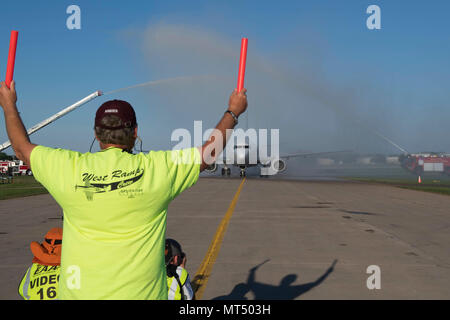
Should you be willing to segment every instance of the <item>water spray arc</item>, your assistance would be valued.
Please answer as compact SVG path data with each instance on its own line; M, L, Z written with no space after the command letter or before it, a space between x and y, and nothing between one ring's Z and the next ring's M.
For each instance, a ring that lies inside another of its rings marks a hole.
M164 79L156 80L145 82L138 84L117 89L110 91L104 93L104 95L108 95L128 90L135 88L164 84L169 84L173 82L189 80L192 80L205 78L206 79L211 78L214 76L206 75L195 75L193 76L183 76Z
M27 130L27 134L30 135L39 130L45 127L60 118L74 110L89 102L97 97L102 95L102 91L96 91L68 107L55 114L32 127ZM11 145L10 141L7 141L0 146L0 151L1 151L7 148Z
M362 124L359 120L355 119L353 121L358 125L363 128L369 131L380 138L387 142L399 150L405 155L409 154L409 152L390 139L379 132L367 126Z

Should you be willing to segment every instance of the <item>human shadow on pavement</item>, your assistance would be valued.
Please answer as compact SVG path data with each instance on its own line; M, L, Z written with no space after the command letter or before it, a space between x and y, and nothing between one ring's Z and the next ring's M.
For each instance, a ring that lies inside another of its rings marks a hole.
M337 260L334 260L330 267L326 270L324 274L317 279L315 281L299 285L292 285L297 279L297 274L289 274L282 278L278 286L274 285L261 283L256 281L256 270L270 260L267 260L249 270L249 274L247 279L247 283L238 283L228 295L218 296L212 300L249 300L245 295L250 292L254 293L255 300L292 300L321 284L334 270Z

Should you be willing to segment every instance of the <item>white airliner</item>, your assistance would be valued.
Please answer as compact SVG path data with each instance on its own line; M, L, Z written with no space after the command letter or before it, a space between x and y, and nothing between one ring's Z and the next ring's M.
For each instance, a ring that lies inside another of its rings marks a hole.
M258 166L260 167L260 177L267 177L282 172L286 170L286 161L294 157L306 157L349 152L351 151L337 151L329 152L307 153L298 153L276 156L260 155L258 147L256 144L246 143L244 144L236 144L225 150L225 155L215 163L207 167L205 171L212 173L216 172L219 166L222 165L221 172L222 176L231 176L231 170L230 166L235 166L240 168L240 177L246 177L246 168ZM228 151L228 156L226 151Z

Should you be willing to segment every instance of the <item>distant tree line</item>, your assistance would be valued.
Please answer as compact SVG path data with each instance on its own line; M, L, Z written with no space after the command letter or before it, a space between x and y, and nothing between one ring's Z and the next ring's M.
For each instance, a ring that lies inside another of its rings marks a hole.
M10 155L5 154L7 153L1 152L0 153L0 160L11 160L11 161L15 159L15 157Z

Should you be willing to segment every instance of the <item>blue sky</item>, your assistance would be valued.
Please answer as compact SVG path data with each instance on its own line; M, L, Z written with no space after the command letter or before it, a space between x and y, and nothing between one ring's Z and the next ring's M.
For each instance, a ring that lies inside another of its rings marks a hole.
M450 29L447 20L450 5L448 1L210 1L114 1L110 0L70 1L35 1L6 2L2 4L2 18L0 22L0 74L4 77L11 29L19 30L15 76L19 97L19 106L25 125L29 127L96 90L107 91L147 81L192 74L224 76L228 81L190 83L185 87L134 89L112 96L100 97L32 136L33 143L87 151L93 137L92 128L95 111L102 102L114 98L129 100L135 107L145 148L171 148L170 132L177 127L192 128L194 120L205 120L205 125L213 126L225 108L228 95L234 85L241 36L249 37L249 57L247 73L251 117L249 125L279 128L282 141L289 151L304 149L316 151L354 147L360 151L391 152L397 151L363 128L354 126L353 117L371 128L382 132L407 149L413 151L427 150L450 151L450 127L446 124L449 113ZM208 57L209 52L202 51L197 59L185 56L193 53L188 44L149 43L159 34L180 33L182 37L184 30L192 37L205 35L210 42L200 43L208 48L209 44L224 43L216 57ZM286 86L266 72L270 68L284 70L280 78L289 79L301 78L303 84L315 83L309 94ZM67 30L66 25L66 7L76 3L81 9L82 30ZM381 7L381 30L367 30L365 9L373 3ZM7 139L3 118L0 118L0 144ZM273 88L271 105L264 105L267 89ZM315 92L324 90L329 100L320 100ZM226 54L228 47L236 56ZM260 104L252 109L252 100ZM351 100L352 107L343 103Z

